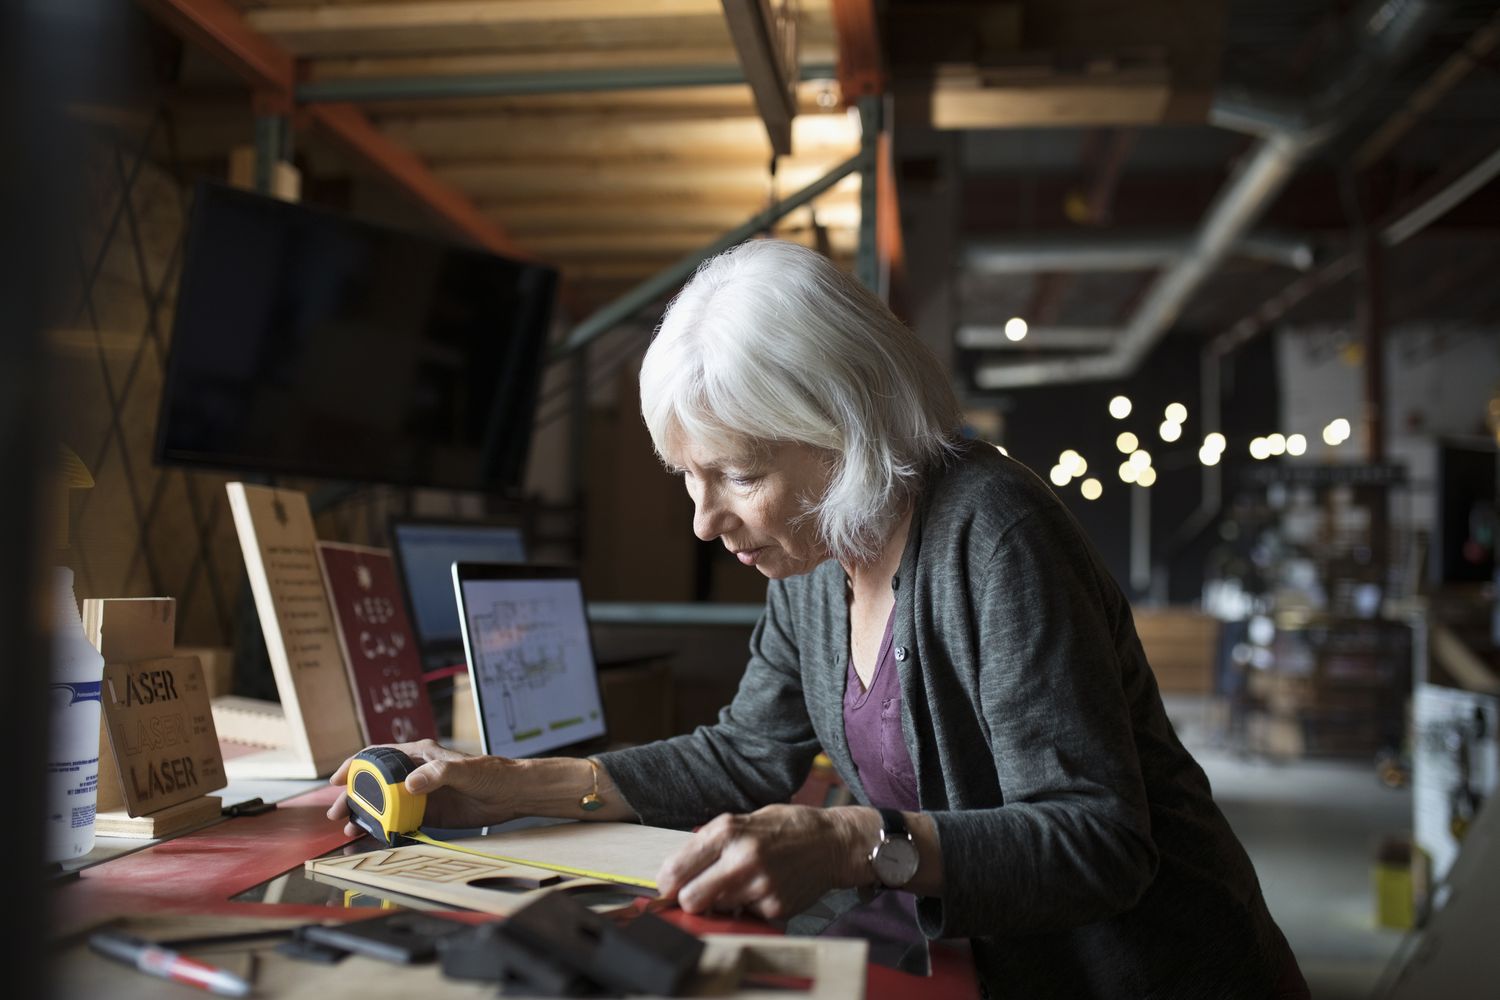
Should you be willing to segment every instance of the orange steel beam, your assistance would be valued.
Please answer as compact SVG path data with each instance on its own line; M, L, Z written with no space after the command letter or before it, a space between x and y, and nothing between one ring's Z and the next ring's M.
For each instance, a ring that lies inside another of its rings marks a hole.
M184 40L204 50L246 81L254 91L293 91L296 69L294 58L273 41L250 28L239 11L226 0L139 0L142 6Z
M349 103L318 103L306 107L303 113L327 133L368 162L382 176L397 187L425 204L447 223L483 248L512 256L526 256L503 229L485 217L467 196L440 180L420 157L379 130L361 110Z
M376 172L431 209L438 218L486 250L524 257L504 229L485 217L465 194L441 181L416 154L382 134L362 111L350 104L318 104L293 117L294 125L311 120L368 162ZM284 113L292 108L298 67L294 58L271 39L254 30L227 0L139 0L140 4L186 42L202 48L249 84L258 113Z
M846 105L854 105L859 97L883 94L886 89L887 78L881 57L878 25L873 0L832 0L831 9L835 26L838 46L838 73L842 97Z

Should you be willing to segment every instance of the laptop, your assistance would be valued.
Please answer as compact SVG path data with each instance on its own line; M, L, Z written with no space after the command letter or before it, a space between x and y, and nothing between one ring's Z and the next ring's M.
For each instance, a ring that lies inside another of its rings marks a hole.
M581 754L605 748L606 723L581 583L575 570L567 568L456 561L452 566L451 587L457 598L461 634L484 753L508 757Z
M463 648L458 609L454 596L451 568L455 561L521 563L526 560L526 541L522 529L514 523L446 520L396 516L389 524L391 545L407 599L412 624L425 669L430 670L462 662Z

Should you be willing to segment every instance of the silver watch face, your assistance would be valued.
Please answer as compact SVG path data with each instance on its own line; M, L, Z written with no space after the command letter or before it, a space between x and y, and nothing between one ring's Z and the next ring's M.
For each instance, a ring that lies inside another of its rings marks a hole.
M871 859L876 876L883 885L889 888L901 888L915 875L918 864L918 858L915 846L907 836L883 840L873 851Z

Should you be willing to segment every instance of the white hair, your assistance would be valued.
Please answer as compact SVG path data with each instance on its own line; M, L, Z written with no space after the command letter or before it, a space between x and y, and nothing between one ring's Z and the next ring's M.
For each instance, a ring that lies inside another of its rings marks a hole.
M705 262L669 306L644 359L640 375L642 413L659 456L668 459L669 444L678 436L729 455L752 453L770 442L797 442L829 452L831 479L824 496L808 501L821 541L839 561L866 562L878 554L894 522L930 467L952 453L962 419L953 389L937 358L879 299L821 255L798 244L754 239Z

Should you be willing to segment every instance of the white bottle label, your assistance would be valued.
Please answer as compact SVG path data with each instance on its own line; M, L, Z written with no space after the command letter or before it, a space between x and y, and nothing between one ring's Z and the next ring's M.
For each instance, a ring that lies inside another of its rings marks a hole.
M54 682L50 685L52 712L51 752L48 761L47 858L54 861L80 857L92 850L97 796L101 682Z

